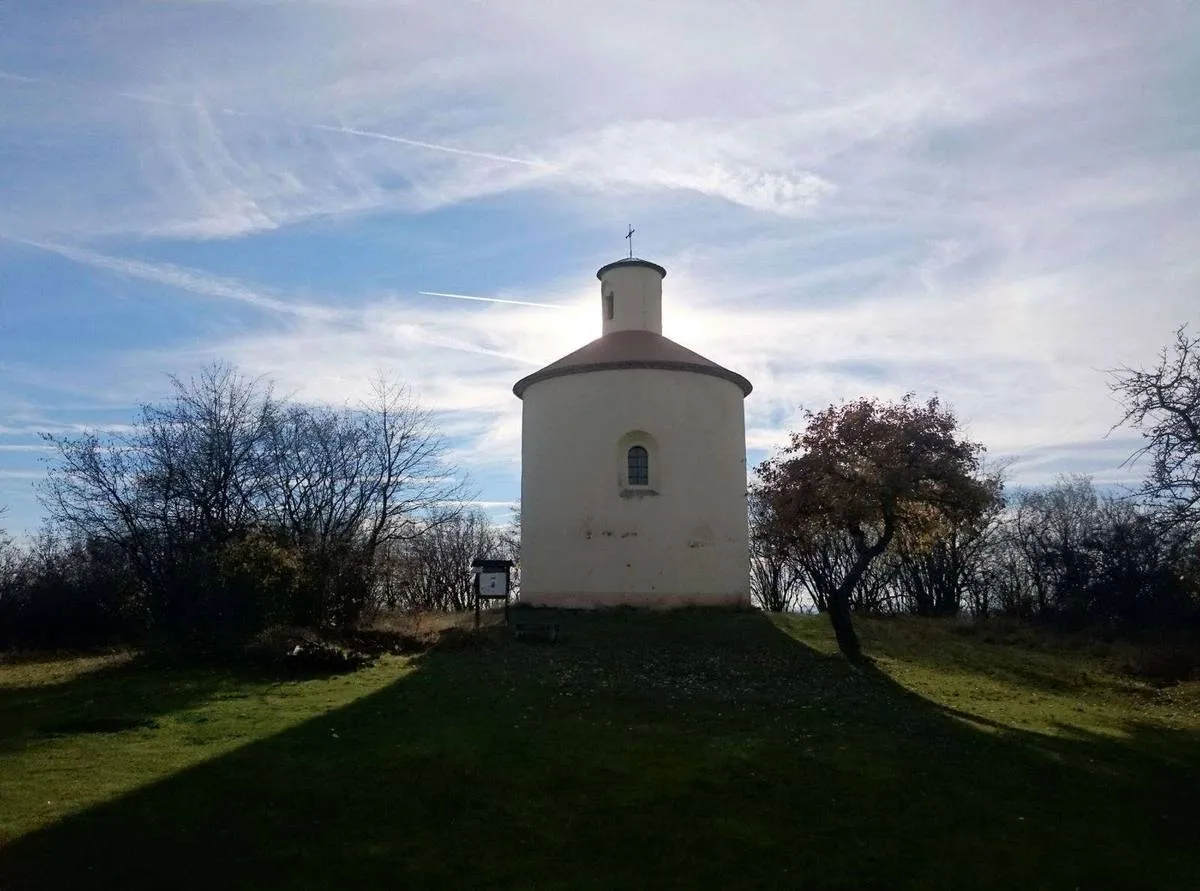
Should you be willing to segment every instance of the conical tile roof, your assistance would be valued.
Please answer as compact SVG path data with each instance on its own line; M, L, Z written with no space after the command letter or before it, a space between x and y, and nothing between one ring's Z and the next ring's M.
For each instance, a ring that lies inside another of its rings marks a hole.
M520 399L528 387L540 381L567 375L615 369L657 369L686 371L723 378L737 385L746 396L750 394L752 386L747 379L657 333L644 330L623 330L609 333L516 382L512 391Z

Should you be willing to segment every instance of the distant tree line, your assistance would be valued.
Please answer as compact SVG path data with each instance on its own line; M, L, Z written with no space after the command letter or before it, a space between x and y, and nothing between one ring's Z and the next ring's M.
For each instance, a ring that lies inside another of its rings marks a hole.
M775 611L811 609L830 614L842 651L857 656L858 644L851 621L852 614L971 615L982 618L1001 614L1074 628L1092 627L1118 633L1168 627L1200 627L1200 341L1181 329L1153 368L1114 370L1110 386L1126 407L1123 422L1143 432L1144 445L1134 457L1148 460L1147 478L1137 492L1100 494L1088 477L1063 477L1049 487L1005 493L1002 473L984 471L982 445L963 439L953 414L935 399L921 405L910 396L896 404L864 399L808 414L805 431L793 435L791 445L759 467L750 495L752 595L761 608Z
M45 437L53 452L41 497L50 517L45 531L22 547L0 536L0 647L82 646L121 639L207 647L240 641L272 625L344 630L360 625L382 609L461 609L467 605L470 560L512 547L481 513L464 508L464 486L457 471L446 464L444 443L430 417L397 385L378 380L367 403L342 409L306 405L278 397L268 382L243 376L227 365L212 365L190 380L171 378L171 399L142 407L128 434Z
M1061 626L1090 626L1129 630L1200 618L1200 553L1194 529L1162 524L1153 512L1120 496L1099 494L1089 477L1066 477L1048 487L1020 492L994 503L982 517L953 525L927 542L900 542L888 548L867 568L849 594L852 611L869 614L1009 616L1050 620ZM784 550L758 516L753 525L752 588L757 604L771 611L806 609L829 612L834 581L845 577L856 555L850 536L831 531L812 535Z

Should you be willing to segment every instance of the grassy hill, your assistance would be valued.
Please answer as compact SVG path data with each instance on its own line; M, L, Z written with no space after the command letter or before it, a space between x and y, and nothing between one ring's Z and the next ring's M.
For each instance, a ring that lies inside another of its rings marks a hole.
M996 625L979 630L916 620L861 623L872 666L854 667L839 657L822 619L719 612L617 613L558 616L566 636L556 644L519 643L494 626L472 644L460 635L416 658L389 657L355 675L287 681L218 669L155 668L125 656L0 665L0 888L311 888L416 887L1197 888L1197 820L1200 797L1200 681L1158 687L1125 671L1138 652Z

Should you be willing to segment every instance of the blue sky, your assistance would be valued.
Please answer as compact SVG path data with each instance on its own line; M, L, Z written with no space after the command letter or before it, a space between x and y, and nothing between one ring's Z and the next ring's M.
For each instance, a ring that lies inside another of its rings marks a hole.
M844 2L438 2L220 0L122 3L0 4L0 495L10 531L35 530L41 518L34 487L45 465L38 434L128 424L139 402L164 395L167 373L185 374L223 358L303 399L353 404L378 372L401 377L436 415L487 511L500 518L519 492L520 405L509 389L515 380L600 334L596 267L623 254L626 223L637 226L636 253L667 266L664 333L750 377L757 389L747 402L749 460L758 462L798 426L800 410L860 395L941 394L1021 486L1080 471L1117 485L1137 475L1120 464L1137 442L1128 431L1105 436L1121 412L1107 390L1104 368L1149 363L1180 323L1200 324L1200 15L1190 2ZM550 309L426 296L424 290L558 305Z

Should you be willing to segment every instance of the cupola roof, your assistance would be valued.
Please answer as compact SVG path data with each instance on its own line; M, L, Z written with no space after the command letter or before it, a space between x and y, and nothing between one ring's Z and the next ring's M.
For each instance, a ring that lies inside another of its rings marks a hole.
M665 268L660 265L644 259L630 257L611 262L601 267L596 274L597 278L603 280L605 273L617 268L638 267L650 269L655 271L664 279L667 273Z

